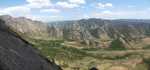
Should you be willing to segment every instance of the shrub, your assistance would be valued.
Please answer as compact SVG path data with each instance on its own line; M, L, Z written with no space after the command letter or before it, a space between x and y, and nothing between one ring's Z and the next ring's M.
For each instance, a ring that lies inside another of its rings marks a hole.
M122 42L118 39L117 39L113 41L112 40L110 50L126 50L126 48L124 47Z

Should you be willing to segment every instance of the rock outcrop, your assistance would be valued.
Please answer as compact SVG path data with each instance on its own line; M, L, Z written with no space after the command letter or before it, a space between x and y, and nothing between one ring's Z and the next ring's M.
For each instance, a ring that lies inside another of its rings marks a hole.
M6 24L6 22L0 19L0 70L62 70L54 63L49 61L45 58L39 55L38 51L31 46L33 45L31 45L23 39L16 33L11 30Z

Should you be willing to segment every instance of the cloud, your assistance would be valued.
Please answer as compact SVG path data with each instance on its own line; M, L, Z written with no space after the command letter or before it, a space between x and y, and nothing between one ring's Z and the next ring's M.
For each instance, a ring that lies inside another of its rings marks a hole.
M26 15L28 16L24 16L33 20L36 20L45 22L54 21L63 20L64 18L64 17L59 15L55 15L49 16L50 15L45 16L39 15Z
M7 15L18 16L22 16L31 15L32 12L33 14L35 9L40 11L38 12L41 13L39 12L45 13L59 13L62 9L67 8L71 9L74 8L80 7L80 4L84 4L86 3L85 0L72 0L62 1L58 1L55 3L51 3L51 0L26 0L27 3L26 4L14 6L0 9L1 11L0 10L0 15L9 14Z
M8 15L17 16L21 16L29 14L31 12L30 8L22 6L13 6L15 7L10 7L2 9L1 9L0 13L2 14L0 15Z
M52 6L52 4L50 0L25 0L29 3L25 6L27 6L31 8L39 8L48 7Z
M96 7L100 9L109 8L113 7L112 3L98 3Z
M85 0L69 0L70 3L77 4L85 4L86 3Z
M149 11L145 10L140 11L142 10L140 10L136 11L138 10L134 10L130 11L132 10L128 11L124 10L117 11L113 11L105 10L106 11L97 12L93 12L90 16L90 17L99 18L113 19L121 19L121 18L125 19L136 18L134 19L138 18L136 19L142 19L150 18L150 17L146 15L149 15ZM143 18L143 17L144 17L145 18Z
M50 20L54 21L55 20L59 20L63 19L63 17L58 15L42 15L40 14L41 15L37 14L31 14L34 13L35 10L33 9L39 10L39 14L41 12L44 13L58 13L61 11L58 9L54 8L55 4L53 4L49 1L51 0L26 0L27 3L22 5L13 6L4 8L0 8L0 15L10 15L16 17L25 17L35 20L46 21ZM73 3L72 5L70 4L69 6L75 7L75 6Z
M2 9L0 9L0 15L7 15L8 13Z
M73 8L80 7L81 4L85 4L86 3L85 0L72 0L62 1L58 1L54 4L52 4L50 0L26 0L28 3L26 6L30 8L52 8L56 7L63 8Z
M59 19L60 17L61 16L57 16L57 18L56 17L55 15L55 18L54 17L53 15L43 16L41 14L41 16L38 14L35 15L35 13L33 16L32 12L33 14L35 10L33 9L35 9L39 10L39 14L41 12L46 13L50 12L51 13L59 13L60 11L60 10L53 8L52 9L53 4L51 4L50 0L26 0L27 4L19 5L5 8L1 8L0 11L0 15L10 15L16 17L26 17L31 19L36 20L46 21L51 19Z
M40 11L40 12L45 13L51 12L52 13L60 13L60 10L56 9L43 9L41 10Z
M55 5L56 7L67 8L74 8L81 7L81 5L86 4L86 1L84 0L68 0L66 1L58 1Z
M66 2L58 2L57 1L56 6L64 8L75 8L80 6L78 4L74 4Z
M107 10L100 12L103 14L113 14L111 11Z
M90 16L86 14L83 14L83 18L85 19L90 18Z
M36 3L41 4L39 3L49 4L50 2L50 0L25 0L29 3Z

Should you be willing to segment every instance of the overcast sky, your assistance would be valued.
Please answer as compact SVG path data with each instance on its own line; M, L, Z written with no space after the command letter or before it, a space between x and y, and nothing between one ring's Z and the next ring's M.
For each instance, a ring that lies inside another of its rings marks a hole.
M36 20L48 21L67 20L85 19L90 18L95 18L114 19L150 19L150 0L0 0L0 15L10 15L15 17L19 17L21 16L29 18Z

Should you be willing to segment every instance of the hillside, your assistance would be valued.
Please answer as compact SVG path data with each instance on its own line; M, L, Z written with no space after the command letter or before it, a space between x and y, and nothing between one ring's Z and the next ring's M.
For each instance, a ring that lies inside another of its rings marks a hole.
M6 25L6 22L0 19L0 70L61 70L59 66L58 67L55 63L51 62L44 57L40 55L40 53L34 48L33 48L31 44L30 44L19 36L17 33L13 32L14 31L8 28L10 27Z

